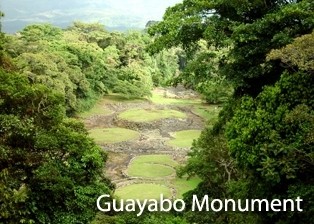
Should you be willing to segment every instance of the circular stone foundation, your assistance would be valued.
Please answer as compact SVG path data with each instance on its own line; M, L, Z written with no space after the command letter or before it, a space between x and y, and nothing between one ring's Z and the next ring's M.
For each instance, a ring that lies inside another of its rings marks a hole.
M176 171L172 168L164 165L158 164L152 164L145 163L141 164L133 164L127 171L128 176L139 177L152 178L163 177L168 176L174 173Z
M129 167L126 172L129 176L138 177L153 178L164 177L169 176L175 173L174 167L179 164L177 164L174 160L173 161L169 155L144 155L136 157L130 164Z
M135 131L127 129L121 128L103 128L101 129L93 129L89 131L90 135L90 137L94 138L94 139L97 143L114 142L118 142L130 140L135 139L139 137L139 133Z
M160 119L167 118L187 118L186 114L176 110L168 109L161 110L159 109L130 109L119 114L117 118L125 119L130 121L139 122L148 122Z
M200 136L201 132L200 130L183 130L185 131L180 131L175 133L174 136L175 139L169 140L167 142L168 145L184 148L189 148L192 146L193 140L198 138Z

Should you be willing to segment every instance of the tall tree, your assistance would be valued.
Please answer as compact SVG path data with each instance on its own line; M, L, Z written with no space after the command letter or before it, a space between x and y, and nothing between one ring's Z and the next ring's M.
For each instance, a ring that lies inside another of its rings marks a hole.
M294 1L260 0L252 2L244 1L226 1L184 0L183 2L167 9L161 22L149 27L148 33L155 36L155 41L148 49L151 53L158 52L162 49L177 46L182 46L188 53L191 56L199 46L198 41L202 39L206 41L208 46L215 46L217 49L228 48L229 50L226 56L220 58L219 63L218 75L225 77L232 82L235 88L235 94L241 96L244 94L249 94L255 96L259 93L264 85L273 83L278 80L283 69L274 62L266 61L266 54L272 49L277 49L289 43L296 37L300 35L310 33L314 27L313 22L313 16L314 4L312 0ZM211 71L215 74L216 70Z
M64 98L61 93L57 93L40 84L30 84L27 78L23 75L6 73L1 68L0 73L0 185L0 222L5 223L86 223L94 217L97 210L95 202L99 194L109 193L113 186L104 176L103 170L106 155L88 135L86 130L81 122L71 119L66 119L63 106Z
M263 91L254 99L250 97L243 97L241 104L241 108L237 108L235 115L228 126L227 133L231 155L237 159L240 168L251 174L246 178L256 182L258 179L264 181L259 183L264 190L258 193L265 198L295 198L299 196L304 199L303 207L304 211L301 216L296 213L284 214L277 214L272 217L275 220L284 220L285 223L294 223L313 222L312 217L314 213L313 206L313 187L314 180L312 176L314 165L314 156L313 158L314 146L313 138L314 132L314 116L313 112L314 104L313 93L313 77L314 67L312 55L313 49L309 46L314 46L314 33L296 38L294 42L279 50L273 50L268 57L269 60L279 60L283 63L287 70L283 73L279 81L273 86L265 87Z
M7 70L13 70L15 69L11 59L8 57L4 49L5 38L5 34L3 33L1 28L2 28L1 18L4 17L4 13L0 11L0 67Z
M195 61L191 74L199 76L185 76L185 80L197 81L203 78L208 82L217 76L226 79L235 89L234 95L224 107L213 127L205 130L199 140L194 144L187 166L180 169L179 174L199 175L203 181L193 193L201 196L205 194L212 198L261 198L274 199L295 198L300 195L307 200L304 204L304 212L276 213L263 211L255 214L249 213L187 213L189 221L204 223L311 223L313 215L312 202L313 182L312 178L313 146L312 141L313 127L313 95L311 87L313 83L311 65L311 50L304 47L309 45L309 37L302 37L305 42L287 46L279 51L277 50L293 42L294 38L311 33L314 27L314 4L313 0L291 1L260 0L254 1L223 1L186 0L166 10L162 21L150 27L147 31L155 37L155 42L147 49L153 54L165 48L180 46L187 52L187 56ZM196 55L201 40L205 40L208 47L215 47L220 53L223 48L227 50L224 55L210 54ZM210 66L218 58L218 67ZM186 199L189 203L191 195L187 194ZM267 56L273 49L278 49Z

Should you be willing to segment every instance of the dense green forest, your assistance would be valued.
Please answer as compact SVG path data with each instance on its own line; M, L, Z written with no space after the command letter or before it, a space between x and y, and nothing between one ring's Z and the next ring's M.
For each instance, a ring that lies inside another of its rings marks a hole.
M67 114L70 115L90 108L100 96L110 92L123 94L126 98L133 97L139 97L150 96L150 91L153 86L165 84L173 75L177 69L177 57L174 51L167 50L163 51L153 57L149 56L144 49L152 40L149 36L138 31L130 31L126 33L114 32L107 32L102 24L87 24L80 22L74 22L74 24L65 30L47 24L41 25L36 24L27 26L15 36L7 36L4 47L7 54L13 61L16 71L26 76L33 83L41 83L65 95L65 106Z
M49 24L34 24L26 27L15 35L6 35L1 32L0 79L0 172L0 191L1 223L86 223L94 219L97 209L95 203L98 195L112 192L114 185L105 176L104 169L107 155L88 135L83 123L73 118L78 113L89 109L103 96L109 93L119 94L126 98L150 97L153 87L164 85L176 74L179 68L177 50L165 50L151 57L144 49L153 39L141 31L109 32L100 24L89 24L74 21L73 25L64 30Z
M295 199L299 196L304 200L302 204L303 212L282 212L266 211L265 207L259 212L192 212L187 210L183 217L190 223L314 223L313 184L313 146L314 125L313 120L313 52L314 4L313 0L291 1L223 1L184 0L183 3L167 9L161 22L151 27L148 32L157 38L147 49L152 53L160 52L162 49L180 46L184 49L188 57L195 61L192 68L182 74L181 79L186 82L202 83L217 79L217 77L233 87L234 91L224 106L217 121L204 130L199 140L195 143L187 166L181 168L178 173L182 177L185 173L191 176L198 175L204 181L193 191L186 195L186 203L191 202L192 194L208 195L210 199L249 199L253 198L268 199ZM203 44L216 51L197 53Z
M76 22L65 30L47 24L27 26L14 37L1 33L0 54L0 222L5 223L135 223L292 223L314 223L314 97L314 12L314 2L310 0L291 1L277 0L236 1L232 0L209 1L199 0L183 0L183 2L167 9L162 20L149 27L147 32L131 31L124 33L106 31L102 25ZM100 194L109 194L115 187L105 176L103 169L107 156L88 135L83 123L71 117L77 113L91 108L99 98L108 93L118 93L127 98L149 97L153 87L180 83L196 90L210 103L224 103L218 119L209 122L198 140L194 142L187 164L177 170L178 176L199 176L202 180L197 188L185 195L186 208L184 212L152 213L147 212L138 218L135 213L121 213L97 214L95 203ZM209 199L257 199L278 200L302 198L302 212L288 210L277 212L262 207L261 211L234 212L230 211L191 211L192 194L201 197L208 194Z

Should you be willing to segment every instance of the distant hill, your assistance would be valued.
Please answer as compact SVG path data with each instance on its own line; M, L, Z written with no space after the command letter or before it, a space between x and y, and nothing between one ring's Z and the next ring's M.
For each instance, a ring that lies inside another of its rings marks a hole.
M41 23L47 22L60 27L64 28L72 24L73 21L77 20L87 22L98 22L105 25L106 29L122 31L129 29L144 29L147 21L154 20L161 20L163 14L166 8L182 1L183 0L98 0L88 0L84 1L78 0L57 0L53 1L45 0L2 0L0 10L5 13L5 17L1 19L2 25L2 30L7 33L14 33L20 30L28 24Z

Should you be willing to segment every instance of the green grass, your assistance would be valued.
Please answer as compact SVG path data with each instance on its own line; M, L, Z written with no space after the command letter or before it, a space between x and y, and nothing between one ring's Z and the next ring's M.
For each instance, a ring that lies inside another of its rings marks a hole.
M137 156L133 161L133 162L140 163L147 163L152 162L162 164L166 164L174 167L178 165L178 163L174 161L171 157L172 156L166 155L160 155L156 154L158 155L145 155Z
M158 164L152 164L144 163L142 164L132 164L132 165L127 171L128 175L136 177L145 177L152 178L168 176L174 173L176 171L170 167L164 165Z
M129 98L129 99L124 97L124 96L117 94L112 93L107 95L106 95L102 98L101 102L104 103L120 103L127 102L125 103L134 102L140 102L147 101L147 99L145 98Z
M197 186L201 181L201 179L197 177L194 177L190 179L189 180L177 178L167 181L169 180L163 181L149 181L153 183L151 186L151 183L147 184L148 188L144 189L139 185L141 184L134 184L127 187L134 186L134 188L126 189L122 188L117 190L116 192L119 191L119 192L115 194L123 198L119 195L121 195L120 191L125 195L125 199L130 198L132 199L138 197L142 197L140 196L141 195L137 196L132 193L135 192L135 194L139 194L142 190L146 193L147 189L151 190L151 188L154 188L154 186L163 185L167 186L172 187L177 190L177 193L176 198L180 198L181 199L183 198L183 194L187 192L196 188Z
M113 113L113 111L106 109L104 109L102 105L110 103L121 103L140 102L147 101L147 99L145 98L132 98L128 99L118 94L110 94L103 96L103 98L99 100L95 106L89 110L85 112L79 113L76 115L82 118L88 118L94 115L107 115Z
M199 177L194 177L188 180L177 178L170 179L156 180L149 180L150 184L134 184L117 190L115 194L124 199L129 198L133 199L137 198L141 199L152 198L158 199L159 194L166 194L161 190L157 189L156 186L163 185L177 189L177 194L176 198L183 198L183 194L197 187L201 180ZM174 170L169 167L171 169L171 173L162 169L166 167L161 165L164 164L170 165L174 167L178 165L169 155L143 155L137 157L133 160L129 169L128 170L128 174L132 176L143 177L161 177L169 175L175 172Z
M187 192L188 191L195 189L197 186L201 181L201 179L197 177L194 177L190 179L189 180L177 178L171 181L173 185L173 187L177 190L177 194L176 198L183 198L183 194Z
M106 109L105 109L100 105L98 104L93 107L93 108L88 111L81 113L78 114L79 117L84 118L88 118L95 115L107 115L113 113L113 111Z
M168 140L167 143L168 144L172 146L180 147L184 148L188 148L192 146L192 144L193 140L198 138L200 136L201 132L200 130L186 130L184 131L180 131L175 133L174 137L176 138L174 139Z
M202 102L201 99L181 99L165 98L163 95L153 94L154 95L150 98L148 99L154 103L159 104L172 104L187 105L191 105L200 104Z
M164 165L169 165L174 167L178 164L167 155L142 155L144 156L139 156L134 159L131 164L128 170L127 171L128 175L138 177L150 177L152 178L168 176L174 173L175 171L174 169L170 167Z
M115 194L122 199L137 199L141 200L148 199L156 199L156 200L160 199L160 194L163 194L163 197L166 198L170 197L171 195L170 189L164 186L162 186L154 184L134 184L115 190Z
M176 177L176 178L169 180L165 180L151 181L155 184L158 184L167 186L172 187L177 190L177 193L176 198L183 198L183 194L187 192L196 188L197 186L201 181L201 179L197 177L194 177L188 180L186 180L186 177L183 177L183 179Z
M152 109L148 110L140 109L131 109L121 113L118 117L121 118L132 121L143 122L147 122L156 120L164 118L185 118L188 116L187 115L181 112L174 110L167 109L165 110Z
M214 109L216 108L214 107L218 107L214 105L208 105L204 104L202 105L195 105L192 110L197 114L208 120L216 116L218 116L219 111Z
M139 133L135 131L127 129L119 128L104 128L100 129L93 129L89 131L90 135L90 137L94 138L97 143L112 142L117 142L129 140L137 138L139 135Z

